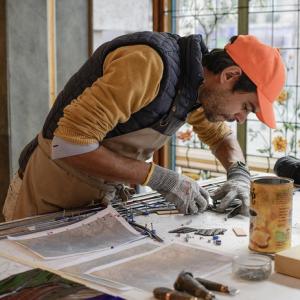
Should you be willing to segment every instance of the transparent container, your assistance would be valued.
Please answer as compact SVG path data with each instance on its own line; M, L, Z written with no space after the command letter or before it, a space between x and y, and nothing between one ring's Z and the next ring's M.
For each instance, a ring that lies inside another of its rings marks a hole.
M233 274L239 278L252 281L258 281L267 279L270 275L272 271L272 261L269 257L257 254L249 254L235 257L232 263L232 270Z

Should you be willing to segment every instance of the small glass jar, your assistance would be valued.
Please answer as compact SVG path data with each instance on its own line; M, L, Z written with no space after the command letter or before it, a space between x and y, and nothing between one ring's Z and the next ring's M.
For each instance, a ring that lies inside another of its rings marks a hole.
M232 263L232 271L234 275L242 279L253 281L258 281L267 279L270 275L272 271L272 261L269 257L257 254L249 254L235 257Z

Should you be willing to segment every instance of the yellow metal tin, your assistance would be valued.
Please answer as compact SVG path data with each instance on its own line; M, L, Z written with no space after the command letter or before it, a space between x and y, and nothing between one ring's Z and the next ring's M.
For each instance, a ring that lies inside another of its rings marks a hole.
M251 182L250 222L249 249L257 252L266 253L274 253L289 248L291 244L292 206L293 190L293 180L286 178L271 176L273 177L262 177Z

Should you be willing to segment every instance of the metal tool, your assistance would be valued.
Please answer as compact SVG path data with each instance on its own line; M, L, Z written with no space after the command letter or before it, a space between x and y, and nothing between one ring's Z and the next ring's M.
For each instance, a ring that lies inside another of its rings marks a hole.
M239 290L235 288L212 281L206 280L208 279L198 278L196 276L195 280L196 280L208 289L208 290L215 291L232 295L235 295L239 293Z
M215 299L215 295L210 291L207 288L194 278L192 274L188 272L182 271L178 276L174 284L174 288L179 291L184 292L186 292L196 297L198 297L205 300L210 300Z
M122 216L126 218L129 215L147 215L151 213L155 213L163 211L177 211L175 205L169 202L160 194L156 192L152 192L144 194L132 195L128 196L127 200L125 201L117 197L112 201L112 207L116 209L120 214Z
M235 199L235 200L231 202L229 206L225 209L226 216L227 218L231 218L239 214L242 207L242 203L241 200L237 199ZM221 202L221 200L213 200L213 204L208 207L209 210L219 213L223 213L218 210L218 208Z
M184 234L194 232L194 234L199 235L207 236L222 235L228 230L224 228L214 228L204 229L200 229L189 227L182 226L173 230L171 230L167 233L182 233Z
M78 209L61 211L54 213L31 217L6 223L0 224L0 239L5 239L8 235L12 236L16 236L30 234L36 232L57 228L78 222L105 208L98 204L92 204L86 207ZM164 210L169 211L176 210L175 205L166 201L158 192L151 192L151 193L132 195L130 193L126 193L127 201L124 202L124 198L118 197L113 201L112 206L117 210L120 215L129 221L133 221L133 216L138 215L143 215ZM148 231L149 236L161 242L162 240L153 232ZM145 233L145 227L141 230Z
M54 229L67 226L78 222L96 213L94 212L88 214L70 217L67 217L63 219L60 219L37 224L32 226L27 227L22 231L16 230L18 231L14 233L6 234L12 237L22 236L43 231L50 229L48 228ZM0 240L2 236L0 236Z
M196 228L182 226L182 227L177 228L173 230L170 230L169 233L189 233L198 231L198 229Z
M236 200L232 202L228 208L226 208L225 213L226 214L225 218L226 220L230 218L234 217L240 213L241 212L242 204L241 200L237 199ZM209 192L209 194L213 193L215 191L219 188L226 182L226 178L220 178L222 179L217 179L212 182L205 183L205 182L200 186L206 189L205 190ZM220 211L218 211L218 205L219 207L221 201L219 200L213 200L213 203L208 205L207 209L212 211L215 212L220 213ZM251 180L259 178L263 176L259 174L255 174L251 175Z
M152 228L152 230L148 228L147 227L137 223L133 221L134 222L130 221L127 222L137 230L143 234L144 234L155 240L159 242L163 242L163 239L158 236L154 231Z
M153 290L154 297L157 299L164 300L199 300L201 299L187 294L167 288L163 287L158 287Z
M222 235L228 230L224 228L211 228L207 229L199 229L193 233L197 235L208 236Z
M23 235L55 228L66 226L79 221L90 216L95 213L103 209L103 207L99 206L92 206L89 208L71 210L67 211L68 210L37 216L35 216L23 219L0 224L0 239L5 239L8 235L12 236L16 236Z

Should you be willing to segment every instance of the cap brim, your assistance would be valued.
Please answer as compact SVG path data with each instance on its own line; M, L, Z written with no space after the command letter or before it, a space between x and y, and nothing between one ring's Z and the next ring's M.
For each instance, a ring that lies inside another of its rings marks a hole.
M266 98L258 89L257 91L258 99L260 111L256 113L256 115L258 119L269 127L272 128L276 128L276 123L274 111L273 107L273 103L270 102L268 98Z

